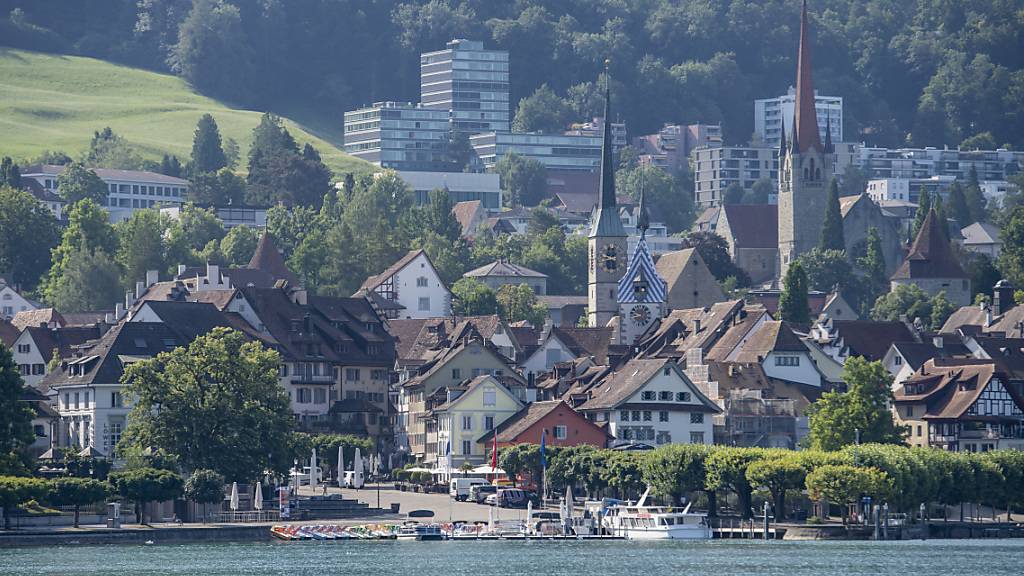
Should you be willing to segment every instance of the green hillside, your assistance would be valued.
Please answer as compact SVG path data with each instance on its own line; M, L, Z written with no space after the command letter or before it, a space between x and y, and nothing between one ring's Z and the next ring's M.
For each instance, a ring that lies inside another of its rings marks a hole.
M29 159L46 150L59 150L76 157L87 148L94 131L109 126L147 158L159 160L164 153L175 154L184 161L189 157L194 128L200 116L208 112L214 116L224 137L232 137L239 143L243 164L251 139L252 129L258 124L261 112L233 109L222 103L195 93L179 78L93 59L0 48L0 156L10 156L18 160ZM300 144L310 142L320 151L323 160L337 175L344 172L368 172L372 165L344 154L338 147L310 133L331 133L330 129L299 125L287 119L285 123Z

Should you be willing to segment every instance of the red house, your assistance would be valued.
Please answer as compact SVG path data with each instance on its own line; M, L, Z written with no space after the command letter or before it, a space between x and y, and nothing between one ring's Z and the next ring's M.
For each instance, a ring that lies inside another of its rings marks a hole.
M548 430L545 441L547 446L562 446L591 445L601 448L606 447L609 437L606 431L580 414L562 400L533 402L498 425L493 432L489 432L477 441L489 447L493 441L492 433L496 433L499 448L520 444L540 444L543 430Z

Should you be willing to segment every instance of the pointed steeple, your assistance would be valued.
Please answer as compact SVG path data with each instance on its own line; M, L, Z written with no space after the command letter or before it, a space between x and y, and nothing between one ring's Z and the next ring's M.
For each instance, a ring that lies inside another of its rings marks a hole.
M589 237L625 237L626 233L622 225L616 198L615 181L615 170L612 139L610 97L610 73L608 69L610 61L606 60L606 81L602 152L600 182L600 201L594 214Z
M830 111L827 111L826 122L826 130L824 148L825 146L825 153L830 154L834 153L834 146L832 141L831 126L830 115Z
M790 152L795 155L800 153L800 149L799 144L797 130L797 123L795 115L791 132L791 141Z
M606 79L605 102L603 129L602 160L600 183L601 197L600 207L605 208L616 207L616 199L615 186L611 122L610 99L610 73L607 68L610 62L606 61Z
M646 208L645 195L645 173L641 167L641 187L638 207L637 228L639 230L641 238L645 238L645 234L649 227L649 215Z
M794 120L796 127L793 137L798 143L799 152L805 152L812 148L820 152L824 151L818 130L812 74L811 50L806 0L804 0L802 6L795 105Z
M785 123L784 121L780 123L781 129L781 134L779 152L779 156L780 162L785 155L787 151L787 143L786 136Z

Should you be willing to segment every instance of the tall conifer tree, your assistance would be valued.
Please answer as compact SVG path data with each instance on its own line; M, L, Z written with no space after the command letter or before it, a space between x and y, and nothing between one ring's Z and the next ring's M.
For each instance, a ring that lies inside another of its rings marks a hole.
M829 194L825 214L825 219L822 227L819 247L823 250L845 250L845 243L842 216L840 207L838 182L832 178L829 189Z

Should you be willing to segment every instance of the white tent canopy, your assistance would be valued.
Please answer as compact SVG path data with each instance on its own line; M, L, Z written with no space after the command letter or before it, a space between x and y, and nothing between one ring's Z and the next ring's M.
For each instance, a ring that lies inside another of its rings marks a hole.
M472 473L477 474L501 475L505 475L506 473L503 469L499 468L494 468L489 465L481 465L473 468Z

